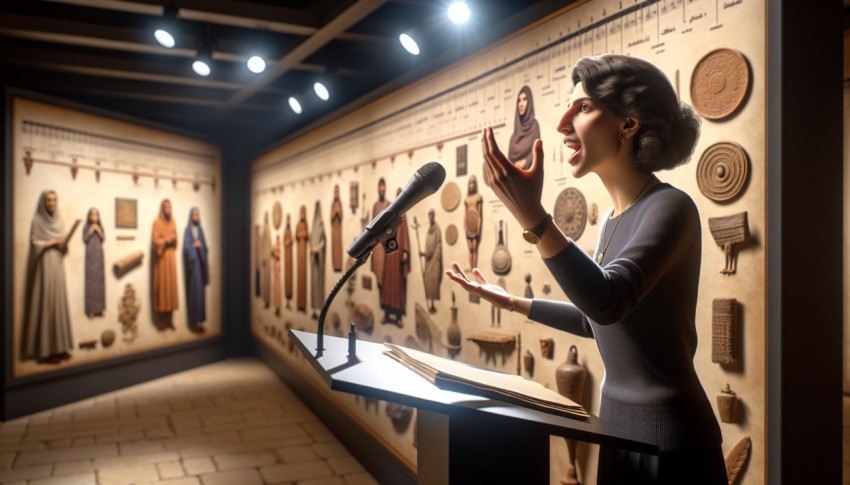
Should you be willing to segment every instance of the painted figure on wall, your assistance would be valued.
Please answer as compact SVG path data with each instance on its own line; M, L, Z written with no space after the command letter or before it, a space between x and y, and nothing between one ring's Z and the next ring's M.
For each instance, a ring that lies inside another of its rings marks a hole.
M469 268L473 268L477 267L478 255L478 248L481 236L482 221L483 215L483 200L481 195L478 191L477 182L475 175L470 175L468 181L468 194L464 202L465 206L465 228L467 243L469 251Z
M161 203L160 213L153 223L152 234L153 255L152 282L152 296L154 311L153 318L158 329L174 328L172 318L174 311L178 309L177 267L176 259L177 235L176 224L172 215L172 208L170 200L164 199Z
M307 249L309 234L306 216L306 206L302 205L300 209L299 218L295 231L295 236L297 248L297 289L296 306L297 310L306 313L307 301Z
M379 291L382 286L385 260L386 256L385 250L381 244L377 244L374 248L371 257L371 269L376 278ZM384 178L380 178L378 184L378 199L373 205L372 216L372 220L382 211L388 207L390 203L386 198L386 184Z
M310 260L311 282L311 297L312 317L317 319L324 302L325 296L326 243L326 238L323 220L322 221L321 205L320 201L316 201L314 215L313 223L310 235Z
M198 207L190 208L189 219L184 234L184 240L183 249L188 323L190 330L194 332L204 332L203 324L206 320L205 290L209 283L208 248L200 218L200 213Z
M282 269L282 262L281 239L279 234L278 234L272 247L273 269L273 286L272 290L273 294L273 304L275 308L275 315L279 316L281 311L282 301L281 273Z
M55 363L68 358L73 346L64 264L64 257L67 252L65 226L58 210L58 196L54 190L47 190L41 193L36 211L31 226L27 292L23 333L23 358Z
M380 293L381 307L384 312L383 323L391 323L403 328L402 319L406 312L407 277L410 271L410 241L406 218L403 215L396 236L398 247L397 251L385 255L382 282ZM401 192L400 187L396 195L397 197Z
M291 301L293 297L293 244L294 240L292 231L290 214L286 214L286 223L283 242L284 246L284 280L285 296L287 301L286 306L287 309L291 309Z
M88 212L82 236L86 248L85 253L85 312L88 317L102 316L106 306L105 301L105 279L103 246L104 238L104 232L98 209L92 207Z
M426 236L425 249L420 255L424 260L423 274L425 294L429 305L428 309L430 313L436 313L436 308L434 302L440 300L440 288L443 272L442 249L442 238L440 226L436 223L435 216L435 210L433 207L428 210L429 222L429 227Z
M343 206L341 202L339 185L334 185L334 198L331 207L331 234L332 244L331 248L332 256L332 264L334 272L341 272L343 268L342 241L342 226Z
M271 302L272 264L271 260L272 254L272 249L271 232L269 220L269 213L265 211L264 218L263 229L261 239L260 253L261 261L261 293L265 308L269 308Z
M530 87L526 85L520 89L517 99L514 130L510 139L508 156L515 166L524 170L530 168L532 161L532 151L535 140L540 139L540 130L538 122L535 117L534 105L532 93Z

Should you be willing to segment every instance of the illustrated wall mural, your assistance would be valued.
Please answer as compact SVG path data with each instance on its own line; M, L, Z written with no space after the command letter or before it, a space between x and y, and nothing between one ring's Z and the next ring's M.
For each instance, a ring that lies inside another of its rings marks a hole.
M13 219L13 281L12 364L14 378L18 378L212 337L221 334L220 306L221 286L220 190L215 186L220 179L219 149L215 145L129 123L16 96L13 101L12 215Z
M612 201L596 176L574 179L564 161L572 154L555 129L572 90L571 69L580 57L608 52L638 56L655 63L667 75L681 100L693 105L702 118L701 135L690 163L656 175L690 194L699 208L702 225L702 270L697 315L699 349L694 359L702 383L711 399L717 398L726 455L740 442L750 443L747 466L738 474L738 483L765 484L765 223L765 2L696 0L641 1L592 0L571 8L412 86L268 151L253 162L252 224L259 228L276 203L302 228L304 242L315 219L339 224L343 249L347 247L379 211L388 206L417 169L431 160L443 164L449 176L439 192L408 211L403 225L405 249L386 256L379 246L332 305L325 332L342 336L353 322L363 340L392 342L475 365L523 375L553 389L566 389L594 414L599 414L599 387L605 374L595 342L557 331L468 296L441 273L453 263L464 269L478 266L487 278L520 296L566 300L535 249L521 238L522 230L484 181L480 131L493 126L497 141L520 167L530 163L528 151L535 138L542 138L546 176L542 199L558 226L589 254L596 253L598 236ZM341 406L371 434L416 468L415 424L401 429L399 408L329 391L288 341L287 328L315 331L316 321L306 309L307 295L297 309L265 309L262 298L253 298L252 327L254 334ZM551 483L577 478L583 483L595 483L597 447L552 438ZM326 293L340 276L334 264L323 269L297 265L297 300L310 281L323 280ZM583 389L563 385L558 376L564 365L584 367ZM261 242L267 237L255 228L256 263L272 257ZM728 385L737 392L735 419L727 421ZM305 207L318 208L307 221ZM340 210L338 201L347 201L349 210ZM352 263L343 252L343 267ZM719 309L716 302L735 302Z

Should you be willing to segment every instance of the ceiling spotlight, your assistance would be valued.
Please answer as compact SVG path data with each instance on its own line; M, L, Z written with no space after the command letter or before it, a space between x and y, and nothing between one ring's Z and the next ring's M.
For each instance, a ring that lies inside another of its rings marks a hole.
M327 88L320 82L316 82L313 86L316 94L319 98L325 101L329 100L329 92Z
M200 39L196 57L192 65L193 71L197 74L205 77L211 75L212 57L212 41L208 35Z
M195 73L201 76L208 76L211 72L211 68L207 61L199 59L197 59L192 63L192 68Z
M289 105L293 112L297 114L301 114L302 113L302 109L301 105L297 99L291 96L288 100Z
M419 47L415 40L409 35L405 33L401 33L399 37L400 42L406 51L413 55L419 55L420 51Z
M460 24L464 24L469 20L470 16L470 11L468 7L465 2L461 1L455 1L449 6L448 11L448 16L453 23Z
M159 44L167 48L173 48L176 43L173 35L172 34L175 30L176 19L178 10L176 6L172 4L167 4L163 10L163 17L159 27L155 30L154 35L155 38Z
M173 36L167 31L163 29L157 29L154 34L155 38L159 44L165 47L170 48L175 47L175 40Z
M252 72L258 74L263 72L266 67L266 63L262 57L258 56L253 56L248 59L247 64L248 69Z

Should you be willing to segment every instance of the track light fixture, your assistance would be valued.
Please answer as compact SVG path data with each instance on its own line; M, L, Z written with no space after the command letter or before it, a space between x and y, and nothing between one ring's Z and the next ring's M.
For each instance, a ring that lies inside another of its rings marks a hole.
M466 23L469 19L471 14L469 8L464 1L457 0L453 2L448 9L448 16L450 20L456 24L462 24Z
M302 108L300 102L294 97L289 97L288 102L289 105L292 110L295 114L301 114L302 112Z
M260 56L254 55L249 58L247 62L247 66L250 71L257 74L262 73L266 68L266 63L264 59Z
M326 86L320 82L316 81L313 86L314 91L317 96L324 101L327 101L329 98L329 92Z
M154 32L154 36L158 43L166 48L170 48L174 47L176 43L174 38L178 8L172 4L168 4L164 6L163 13L163 17L158 27Z
M192 64L193 71L197 74L205 77L210 75L212 70L212 43L209 34L201 38L197 52L197 54Z
M415 56L420 54L420 49L417 43L412 36L406 33L399 34L399 40L404 49L411 54Z

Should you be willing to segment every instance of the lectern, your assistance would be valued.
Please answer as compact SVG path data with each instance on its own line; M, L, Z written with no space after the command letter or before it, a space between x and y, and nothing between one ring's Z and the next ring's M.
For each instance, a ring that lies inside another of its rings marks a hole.
M417 408L418 483L430 485L487 483L498 484L547 485L549 481L549 436L552 435L640 452L658 454L657 446L643 441L592 415L589 421L578 420L468 394L440 389L393 359L383 354L384 344L358 341L356 357L348 358L348 339L324 336L324 352L316 358L316 334L291 329L289 336L329 387L335 390L401 404Z

